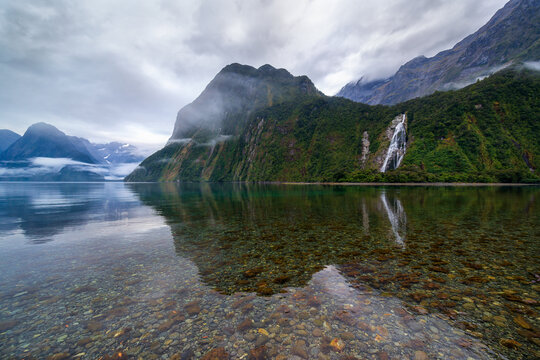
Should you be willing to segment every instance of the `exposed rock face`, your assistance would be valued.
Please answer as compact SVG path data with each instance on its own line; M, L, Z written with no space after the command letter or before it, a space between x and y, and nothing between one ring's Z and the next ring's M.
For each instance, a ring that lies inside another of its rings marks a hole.
M356 81L353 81L344 86L336 95L350 99L354 101L362 102L371 104L375 103L367 101L372 98L374 93L381 87L392 80L392 78L370 81L363 77Z
M475 33L467 37L449 50L444 51L431 58L420 56L410 61L401 67L396 74L387 79L368 82L361 80L347 84L337 95L356 101L369 104L394 104L433 93L438 90L447 90L461 88L487 76L503 68L516 61L536 60L540 59L540 2L536 0L511 0L493 16L491 20Z
M368 159L370 143L369 139L369 135L367 131L364 131L362 138L362 151L361 160L362 166L364 169L367 159Z

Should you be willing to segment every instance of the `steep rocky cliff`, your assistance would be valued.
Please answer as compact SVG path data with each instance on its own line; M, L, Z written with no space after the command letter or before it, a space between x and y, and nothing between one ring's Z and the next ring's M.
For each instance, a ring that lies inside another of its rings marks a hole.
M431 58L420 56L403 65L393 76L387 79L372 81L366 81L362 79L350 83L343 87L337 95L356 101L369 104L394 104L433 93L438 90L448 90L461 88L487 76L513 63L530 60L535 61L540 60L540 0L511 0L501 9L497 12L489 22L473 34L465 38L451 49L442 52Z
M353 102L343 98L323 96L313 87L308 79L289 78L284 85L291 95L276 104L262 102L259 108L227 115L221 127L205 126L181 133L179 140L173 138L167 146L144 161L139 168L126 178L127 181L346 181L536 181L540 155L540 139L535 135L540 133L540 100L537 95L540 91L540 77L537 72L516 68L502 71L484 80L458 91L440 93L392 106L373 106ZM238 124L232 132L217 131ZM285 91L276 87L272 92Z
M130 181L151 180L212 180L221 179L224 175L224 159L230 159L234 150L246 128L248 121L256 111L288 101L300 101L304 98L322 96L307 76L295 77L283 69L277 69L267 64L257 69L247 65L231 64L221 70L195 101L181 109L178 113L173 133L166 147L147 159L126 179ZM226 175L231 178L231 174Z

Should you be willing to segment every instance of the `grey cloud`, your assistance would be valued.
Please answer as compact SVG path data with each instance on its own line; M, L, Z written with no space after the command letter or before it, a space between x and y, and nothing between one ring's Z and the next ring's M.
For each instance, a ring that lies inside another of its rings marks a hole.
M223 66L235 62L259 66L267 63L287 69L295 75L308 75L323 92L332 94L349 81L365 76L370 79L391 75L403 63L419 55L431 56L447 48L479 28L504 4L506 0L418 0L368 0L359 2L355 0L242 1L198 0L175 2L155 0L142 2L97 0L89 2L61 0L1 2L0 8L0 126L22 133L32 122L47 121L73 135L86 137L94 141L125 140L153 151L165 144L172 131L177 111L196 97Z

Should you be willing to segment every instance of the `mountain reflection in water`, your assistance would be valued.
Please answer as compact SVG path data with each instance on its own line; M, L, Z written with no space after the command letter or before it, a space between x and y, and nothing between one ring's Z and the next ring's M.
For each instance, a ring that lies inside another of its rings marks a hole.
M371 249L381 248L404 247L406 217L396 192L389 188L380 197L380 188L370 188L274 186L238 184L222 184L180 185L168 183L150 188L133 184L129 186L140 196L142 202L155 208L171 227L178 254L194 261L197 265L204 281L221 292L229 294L241 291L254 292L264 295L270 295L290 286L304 286L311 278L312 274L322 269L325 265L349 262L359 258Z
M0 190L0 231L6 234L21 231L30 242L38 244L52 241L56 235L61 234L68 230L83 226L90 222L107 221L116 221L128 217L139 204L137 198L127 189L120 187L111 188L113 184L97 183L25 183L4 183Z
M536 199L538 187L368 187L214 184L187 185L165 184L152 187L135 185L130 186L140 197L142 202L155 208L171 228L177 254L195 262L203 282L222 293L255 292L266 297L292 287L305 287L312 277L328 265L334 265L355 289L373 289L400 299L418 313L437 313L478 337L484 337L497 351L506 352L516 336L534 340L537 333L521 329L519 323L497 321L512 316L520 323L524 313L528 318L524 324L534 329L534 308L538 303L538 285L534 285L535 275L540 273L538 258L534 256L539 246L539 218ZM523 349L534 346L522 339Z

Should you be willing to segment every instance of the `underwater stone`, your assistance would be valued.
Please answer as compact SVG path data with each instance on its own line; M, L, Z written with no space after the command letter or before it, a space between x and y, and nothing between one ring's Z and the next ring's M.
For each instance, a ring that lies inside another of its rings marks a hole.
M237 328L238 328L239 331L245 331L253 327L254 324L252 320L250 319L246 319L240 323Z
M504 346L512 349L516 349L522 346L520 343L512 339L500 339L499 343Z
M5 331L10 329L18 325L19 321L15 320L7 320L9 321L4 321L0 322L0 331Z
M202 357L201 360L227 360L229 359L229 355L223 347L219 347L211 350Z
M519 315L513 318L513 319L515 323L524 328L529 330L533 328L532 327L521 315Z
M71 356L69 355L71 354L63 352L61 353L57 353L48 357L47 356L47 360L62 360L67 359Z
M292 354L300 357L304 359L308 359L309 357L306 347L305 341L301 340L297 340L294 344L291 349Z
M335 351L340 352L345 348L345 344L344 343L341 339L335 338L330 342L330 345Z
M250 350L249 355L249 359L252 360L264 360L269 358L267 352L267 350L266 346L259 346L254 349Z
M199 304L199 301L194 301L189 303L184 306L184 310L190 315L197 315L201 310L201 308Z

